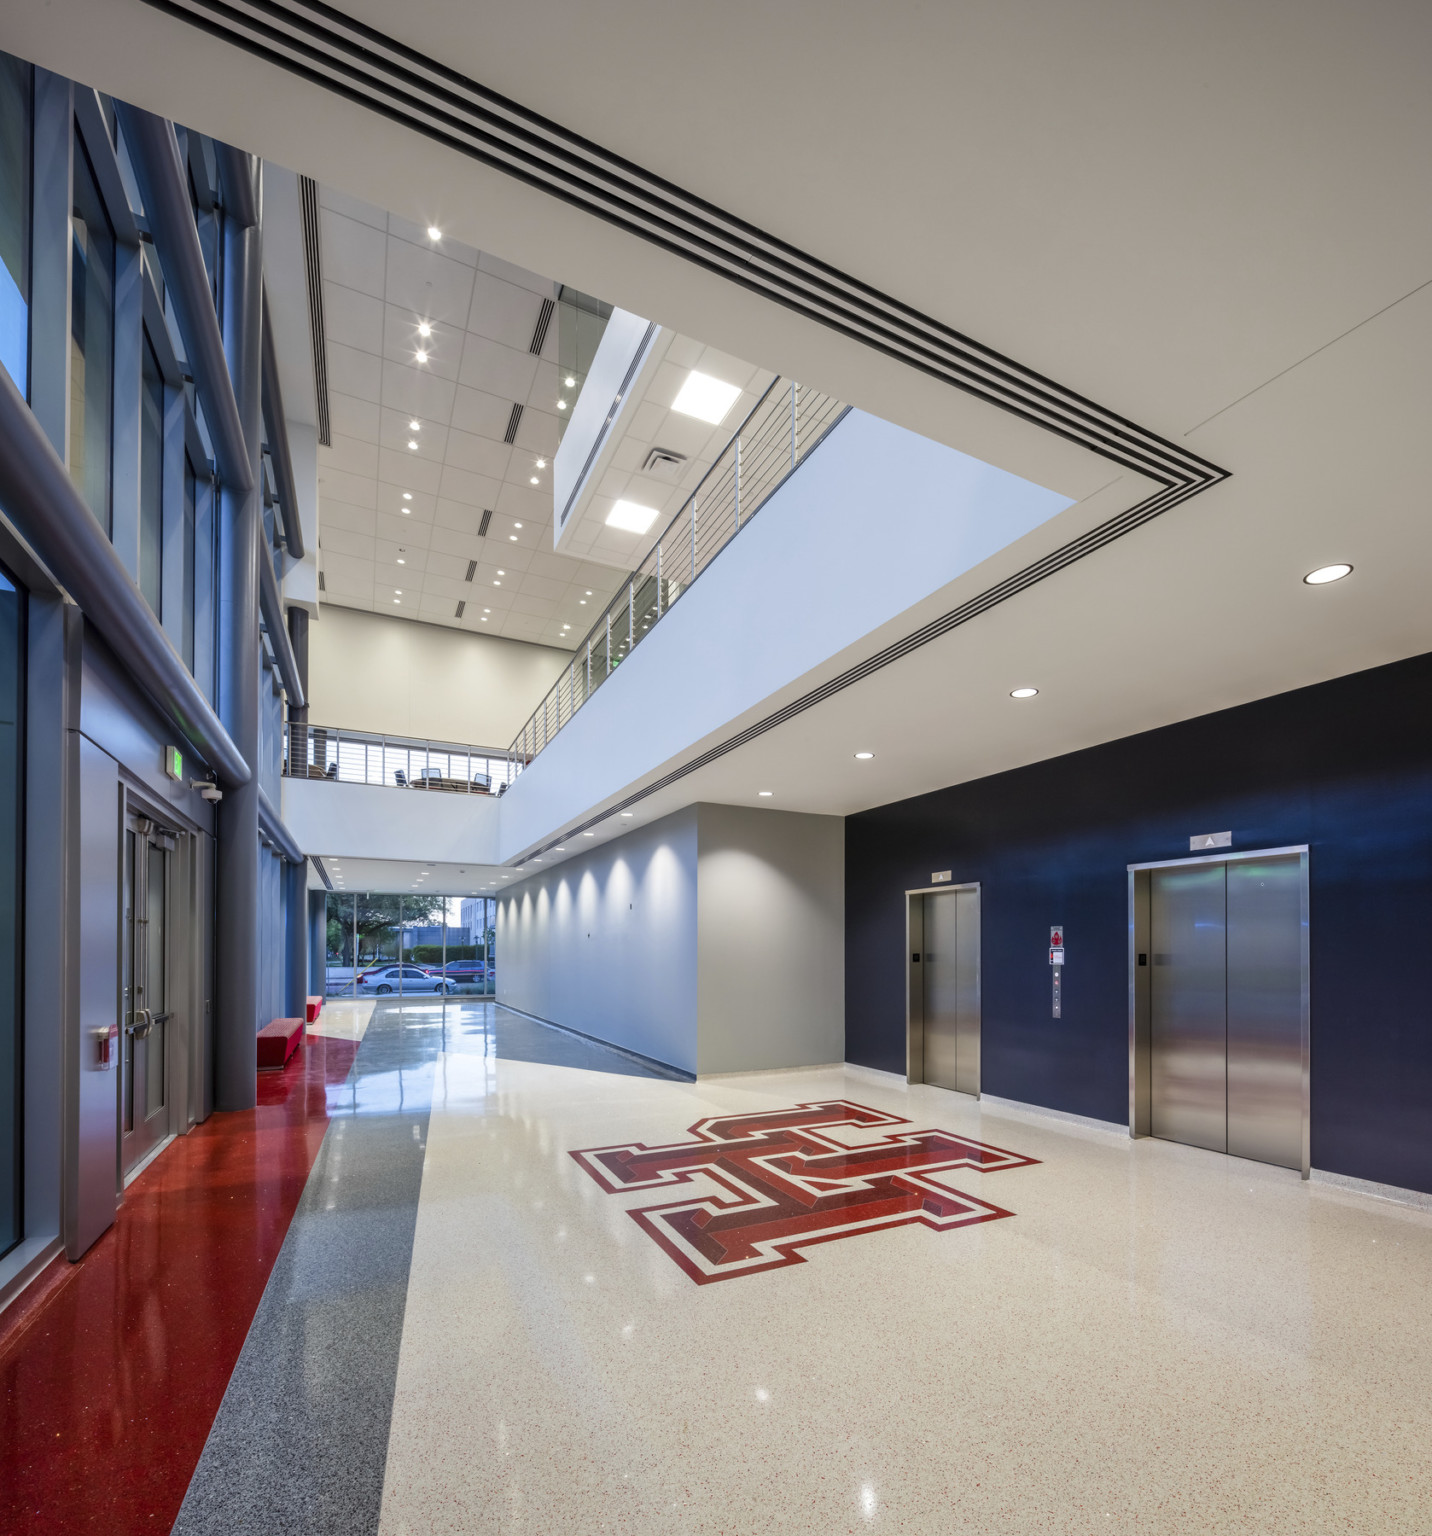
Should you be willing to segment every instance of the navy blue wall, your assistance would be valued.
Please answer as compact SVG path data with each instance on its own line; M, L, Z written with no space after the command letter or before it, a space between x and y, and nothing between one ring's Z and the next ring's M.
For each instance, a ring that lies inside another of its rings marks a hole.
M903 1074L905 1067L904 890L927 886L935 869L982 885L983 1091L1127 1124L1127 864L1189 856L1190 835L1232 829L1234 849L1310 845L1312 1161L1315 1168L1432 1192L1432 714L1432 656L1423 656L873 810L847 819L847 1059ZM1063 922L1068 953L1062 1019L1051 1018L1048 929Z

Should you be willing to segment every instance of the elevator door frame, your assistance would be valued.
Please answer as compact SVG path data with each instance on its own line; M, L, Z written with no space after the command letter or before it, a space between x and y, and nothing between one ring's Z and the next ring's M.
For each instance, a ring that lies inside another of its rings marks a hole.
M924 984L923 961L915 962L912 955L924 952L923 898L959 892L973 892L982 923L981 887L979 882L962 882L957 884L945 883L905 891L906 919L905 955L906 959L907 1083L924 1083ZM975 945L975 978L974 987L978 1025L976 1036L975 1098L982 1096L982 942Z
M1216 854L1128 865L1129 1134L1133 1139L1151 1136L1151 965L1138 966L1138 955L1150 953L1150 871L1213 864L1230 864L1274 857L1299 856L1300 865L1301 903L1301 1176L1310 1177L1310 1012L1309 953L1309 845L1291 846L1220 852Z

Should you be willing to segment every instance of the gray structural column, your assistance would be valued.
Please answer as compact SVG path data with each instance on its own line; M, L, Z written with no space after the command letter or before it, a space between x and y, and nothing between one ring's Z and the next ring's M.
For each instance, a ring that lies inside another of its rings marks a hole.
M253 488L246 492L223 486L220 529L219 698L221 717L241 753L251 765L259 761L260 732L259 541L263 536L260 496L262 263L259 226L242 227L226 218L224 240L223 332L227 358L253 471ZM259 782L257 773L248 782L228 792L218 814L215 1106L223 1111L254 1107L257 1093L256 1035L259 1024Z
M288 964L289 1009L292 1016L303 1017L309 992L309 948L311 941L311 926L307 888L307 860L301 864L285 864ZM288 627L294 658L306 701L308 681L308 611L294 606L288 613ZM300 708L290 707L290 762L296 764L306 761L307 702Z
M323 890L310 890L308 894L309 932L309 985L311 994L321 996L326 995L326 957L327 893Z

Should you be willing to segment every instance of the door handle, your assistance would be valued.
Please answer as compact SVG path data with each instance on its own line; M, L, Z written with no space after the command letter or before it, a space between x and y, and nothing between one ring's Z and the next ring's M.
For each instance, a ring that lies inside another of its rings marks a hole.
M135 1022L127 1026L129 1034L136 1039L143 1039L147 1037L153 1025L154 1018L148 1009L137 1009L134 1014ZM143 1023L138 1022L142 1017Z

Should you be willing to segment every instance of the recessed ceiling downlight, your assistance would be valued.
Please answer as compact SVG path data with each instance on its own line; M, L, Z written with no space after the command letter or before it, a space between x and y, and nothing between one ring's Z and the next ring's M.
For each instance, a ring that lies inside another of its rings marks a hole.
M1017 699L1025 699L1037 696L1039 689L1032 687L1020 687L1011 691L1010 697Z
M1337 581L1351 574L1353 565L1345 563L1336 563L1315 569L1303 578L1305 585L1322 585Z
M874 755L871 751L858 751L853 756L858 760L868 760L873 759Z

